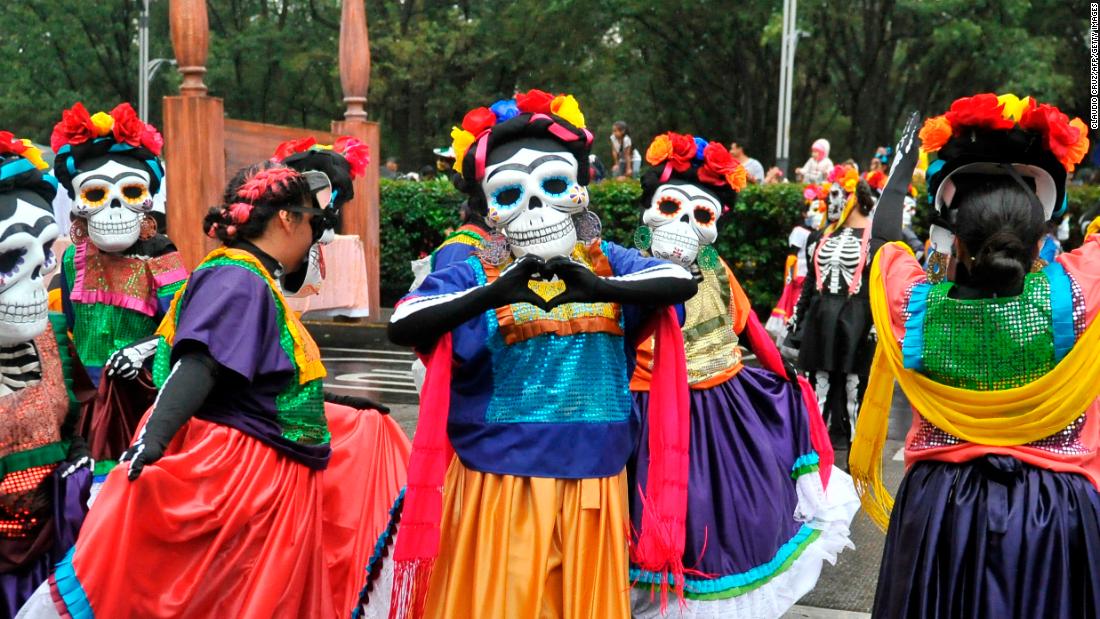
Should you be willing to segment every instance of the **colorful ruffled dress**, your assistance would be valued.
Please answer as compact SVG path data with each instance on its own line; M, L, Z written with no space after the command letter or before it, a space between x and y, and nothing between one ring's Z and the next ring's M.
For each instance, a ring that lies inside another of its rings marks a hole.
M1092 238L1076 251L1060 255L1047 268L1026 275L1021 294L1014 297L962 299L952 296L952 282L930 284L919 264L902 245L886 245L878 258L882 281L882 309L897 343L894 354L927 385L903 386L914 403L914 417L905 448L907 470L891 514L873 614L884 617L1019 617L1070 618L1100 616L1100 406L1097 362L1100 343L1100 239ZM974 410L973 418L938 408L957 406L958 401ZM955 435L984 430L988 439L966 440ZM858 436L865 432L863 412ZM1028 432L1042 438L1018 438Z
M124 465L111 471L74 548L62 561L48 583L59 614L75 618L169 617L344 618L352 611L366 561L388 517L389 507L403 484L409 445L396 422L375 412L324 404L321 384L325 373L316 344L287 304L271 274L275 261L243 250L222 248L211 253L193 274L159 330L169 344L202 346L223 369L216 387L203 406L172 439L163 458L146 467L139 480L128 482ZM169 364L163 349L157 361L158 373Z
M40 379L36 383L0 397L0 617L11 618L40 584L48 577L54 566L71 548L84 519L92 473L84 466L65 478L71 436L65 436L74 426L80 408L73 393L74 368L63 315L50 314L50 328L31 343L3 351L22 360L36 354Z
M810 229L804 226L796 226L790 233L788 241L793 253L788 257L784 267L784 288L765 325L766 330L776 339L786 334L786 326L793 316L802 290L803 283L807 274L807 259L805 249L809 237L811 233Z
M450 331L427 358L428 373L410 471L409 491L398 530L393 601L399 611L430 617L512 618L541 616L624 619L629 616L627 476L624 468L637 439L638 419L632 411L629 384L635 346L649 320L676 325L673 315L610 303L570 303L547 312L524 302L493 309ZM500 268L474 255L465 261L434 272L407 298L444 297L495 281ZM572 256L602 277L622 276L663 264L636 251L598 240L577 246ZM441 509L413 510L413 466L439 458L445 456ZM401 555L405 535L419 542L436 535L439 549L427 548L423 557L408 563ZM374 606L387 604L383 588L367 600L366 616L377 616ZM424 439L446 426L438 446ZM547 282L544 297L561 292Z
M849 477L832 466L832 452L825 427L808 388L790 384L781 373L743 365L738 336L747 336L762 363L783 372L777 351L752 311L748 299L723 261L716 269L704 269L698 294L685 303L686 317L682 330L686 355L691 407L690 454L686 545L684 553L686 607L671 610L672 617L729 617L778 618L815 585L824 560L833 563L841 550L849 546L849 523L860 505ZM642 347L632 383L635 409L643 424L643 436L631 465L631 516L636 527L647 505L635 489L645 482L649 451L646 434L649 400L649 345ZM634 617L662 617L659 601L650 596L651 583L660 582L660 575L632 566Z

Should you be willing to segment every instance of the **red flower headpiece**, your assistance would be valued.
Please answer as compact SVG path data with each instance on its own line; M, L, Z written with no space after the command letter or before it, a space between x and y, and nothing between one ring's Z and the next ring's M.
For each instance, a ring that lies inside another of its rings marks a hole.
M0 154L7 154L22 155L28 146L20 140L16 139L13 133L6 131L0 131Z
M280 163L292 155L312 150L323 151L331 151L344 157L350 165L350 174L353 180L364 175L370 161L369 148L366 144L355 138L348 136L339 136L332 145L318 144L313 135L303 138L283 142L277 147L272 159Z
M1037 103L1033 97L1019 98L1012 94L997 95L992 93L985 93L957 99L945 114L927 119L920 132L921 148L926 152L936 152L946 144L949 139L962 135L964 129L969 128L1008 131L1018 126L1021 130L1037 133L1042 137L1044 147L1052 153L1068 172L1072 172L1088 151L1087 125L1079 118L1070 119L1055 106Z
M735 191L741 191L747 185L747 173L743 166L731 155L725 146L717 142L706 143L701 154L698 149L703 140L688 134L680 134L670 131L655 137L646 152L646 161L654 167L664 164L668 175L673 171L680 173L690 170L693 160L701 160L697 174L701 182L717 186L728 185Z
M870 187L878 191L882 191L886 185L887 175L879 169L874 171L868 172L864 175L864 179Z
M62 112L62 119L55 126L51 136L51 148L56 152L66 145L73 146L101 137L111 137L116 143L145 148L158 157L163 148L163 138L157 129L150 124L142 122L129 103L120 103L110 113L98 112L92 116L79 101L71 108Z

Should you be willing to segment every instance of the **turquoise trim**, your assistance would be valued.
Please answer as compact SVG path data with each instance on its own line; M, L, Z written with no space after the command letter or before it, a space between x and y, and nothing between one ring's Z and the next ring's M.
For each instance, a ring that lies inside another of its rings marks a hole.
M907 307L909 316L905 324L905 333L902 344L903 364L905 368L919 371L923 370L924 326L929 294L932 288L932 284L926 282L913 285Z
M0 166L0 180L6 179L35 170L35 166L28 160L21 157L20 158Z
M807 466L812 466L819 465L820 461L819 455L815 452L809 452L798 457L795 461L791 468L794 471Z
M58 188L58 182L56 178L51 174L45 173L42 175L42 179L52 186L56 191Z
M1061 361L1066 355L1076 342L1076 333L1073 320L1073 298L1071 281L1063 266L1057 262L1053 262L1043 269L1043 273L1047 277L1050 287L1051 316L1053 331L1055 362Z
M741 573L727 575L711 579L684 578L684 587L686 592L694 594L715 594L734 589L746 587L762 581L770 580L780 572L795 553L799 552L806 541L815 534L816 530L804 524L790 540L779 548L775 556L768 562ZM631 567L629 575L632 582L639 582L657 585L667 579L672 580L669 576L641 570Z
M68 615L73 619L94 619L95 615L83 587L78 578L72 565L72 559L76 549L74 545L57 565L53 578L55 582L57 591L65 604Z

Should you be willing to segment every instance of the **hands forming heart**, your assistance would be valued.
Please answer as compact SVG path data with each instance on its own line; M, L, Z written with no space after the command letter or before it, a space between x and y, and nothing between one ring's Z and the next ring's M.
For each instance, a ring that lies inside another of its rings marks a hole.
M525 255L509 265L489 287L494 293L493 297L498 307L509 303L526 302L548 311L567 303L597 301L603 284L603 279L594 273L584 264L567 257L555 257L548 261L534 255ZM555 277L565 285L564 292L545 300L528 285L532 281L552 282Z

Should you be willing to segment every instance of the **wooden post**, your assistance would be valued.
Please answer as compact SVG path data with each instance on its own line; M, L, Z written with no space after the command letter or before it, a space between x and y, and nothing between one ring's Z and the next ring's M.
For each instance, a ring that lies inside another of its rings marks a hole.
M209 34L205 0L170 0L169 13L171 36L179 70L184 75L179 96L164 97L164 125L166 176L171 191L166 204L169 235L180 251L188 268L194 268L215 243L202 233L202 221L209 207L218 204L225 185L224 122L224 108L222 99L208 96L203 77L207 55Z
M378 158L380 150L379 127L377 123L367 121L366 105L370 72L370 55L367 22L363 0L343 0L339 46L339 67L346 111L344 120L332 122L332 133L357 137L369 146L371 160L364 177L355 181L355 199L344 207L344 233L359 235L364 245L369 295L369 318L374 321L380 321L380 303L379 174Z

